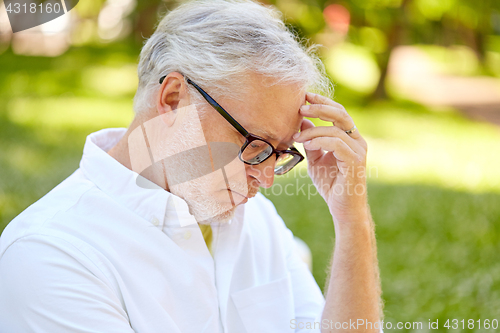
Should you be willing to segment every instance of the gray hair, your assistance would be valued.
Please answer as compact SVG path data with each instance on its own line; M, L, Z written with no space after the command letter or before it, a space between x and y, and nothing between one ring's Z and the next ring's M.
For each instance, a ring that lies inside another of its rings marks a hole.
M134 100L135 113L154 109L156 104L155 97L158 93L160 86L159 81L160 77L175 71L187 76L202 87L210 87L210 94L234 97L234 87L243 82L245 73L252 72L272 78L273 84L298 84L305 89L309 89L331 96L332 86L325 73L324 66L315 53L316 46L305 47L301 40L286 27L278 10L250 0L196 0L182 4L167 14L160 22L155 32L146 42L141 52L138 69L139 85ZM190 86L191 97L193 91Z

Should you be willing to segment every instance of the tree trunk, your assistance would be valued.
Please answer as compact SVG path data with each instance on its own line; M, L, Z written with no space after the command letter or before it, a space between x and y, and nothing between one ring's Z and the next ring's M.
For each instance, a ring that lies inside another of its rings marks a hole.
M411 0L403 0L403 1L399 9L396 13L391 25L387 32L388 40L388 47L387 51L377 57L378 63L381 73L377 86L375 90L370 99L374 100L379 99L383 99L387 98L387 94L385 84L388 72L389 63L391 54L394 49L401 44L402 31L405 25L405 13L407 5L409 4Z

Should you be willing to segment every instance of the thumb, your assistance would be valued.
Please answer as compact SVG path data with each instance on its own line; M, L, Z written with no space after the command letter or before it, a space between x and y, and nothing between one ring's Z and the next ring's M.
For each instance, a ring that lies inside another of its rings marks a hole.
M317 150L308 150L308 149L304 147L308 161L308 163L312 163L313 164L322 157L324 153L321 149ZM311 121L307 119L303 119L302 123L301 124L301 131L303 131L310 128L314 128L315 126Z

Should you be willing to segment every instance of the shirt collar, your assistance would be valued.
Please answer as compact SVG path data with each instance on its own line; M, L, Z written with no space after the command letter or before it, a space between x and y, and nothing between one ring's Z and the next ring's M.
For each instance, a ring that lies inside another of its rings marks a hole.
M174 195L122 165L107 153L123 136L128 129L122 128L114 128L112 129L104 129L89 135L86 140L80 167L85 176L90 180L101 190L123 206L131 210L144 219L161 228L168 221L169 226L184 226L197 223L190 213L187 203L179 197ZM137 185L138 176L142 178L141 183L147 182L146 188Z

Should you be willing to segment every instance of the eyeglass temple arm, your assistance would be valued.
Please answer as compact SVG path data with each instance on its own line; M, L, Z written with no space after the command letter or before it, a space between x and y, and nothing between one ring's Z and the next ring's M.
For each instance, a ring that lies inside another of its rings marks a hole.
M211 106L215 108L236 130L245 137L249 135L248 131L247 131L226 111L212 98L201 88L193 82L188 78L187 77L187 82L195 87Z
M237 129L239 133L243 135L244 137L248 137L249 133L226 111L201 88L193 82L188 78L186 78L188 83L194 86L211 106L215 108L231 125ZM167 75L160 77L159 83L162 84Z

